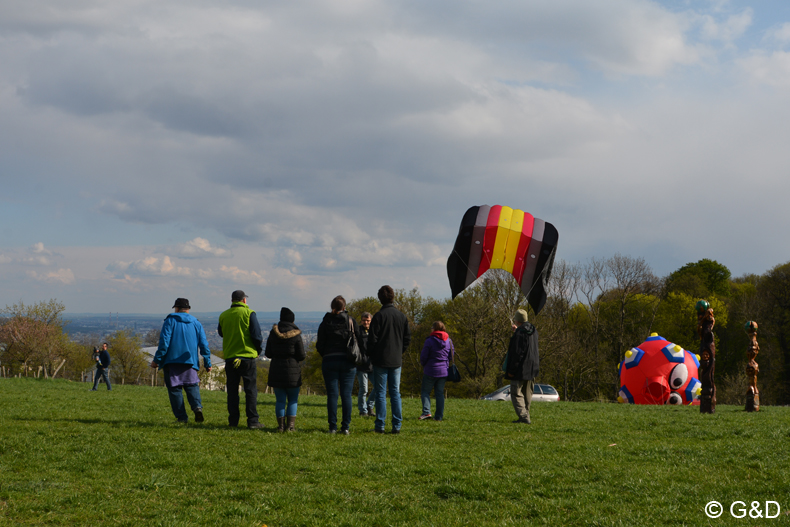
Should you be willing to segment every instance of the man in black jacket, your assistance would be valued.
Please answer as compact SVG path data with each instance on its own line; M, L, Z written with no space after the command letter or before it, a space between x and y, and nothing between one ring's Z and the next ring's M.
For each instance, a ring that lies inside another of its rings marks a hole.
M91 391L97 391L99 381L103 378L108 390L111 390L111 385L107 371L111 363L111 359L108 350L108 345L106 342L102 344L102 348L97 357L95 357L96 363L96 370L93 387Z
M402 418L402 408L399 388L403 355L408 347L411 338L408 320L393 304L395 295L394 290L388 284L379 288L378 297L383 307L373 317L370 327L367 344L368 352L373 368L376 409L375 433L384 433L387 409L386 404L386 394L388 389L392 406L392 434L400 433Z
M529 415L535 379L539 372L538 332L534 326L527 321L527 312L520 308L514 316L513 332L503 367L505 378L510 380L510 390L511 400L517 416L515 423L532 424Z

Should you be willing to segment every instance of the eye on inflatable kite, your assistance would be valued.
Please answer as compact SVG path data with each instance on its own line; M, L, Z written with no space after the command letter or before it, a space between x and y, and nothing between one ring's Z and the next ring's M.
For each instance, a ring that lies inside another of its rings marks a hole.
M659 405L664 404L680 405L699 404L699 395L701 391L701 383L698 378L699 360L697 356L653 333L644 343L626 352L626 358L619 364L620 382L621 387L618 396L618 401L622 403Z
M453 299L489 269L503 269L513 274L536 314L541 310L546 301L545 287L551 273L558 240L558 232L554 226L523 211L500 205L469 207L463 218L452 254L448 257L447 268Z

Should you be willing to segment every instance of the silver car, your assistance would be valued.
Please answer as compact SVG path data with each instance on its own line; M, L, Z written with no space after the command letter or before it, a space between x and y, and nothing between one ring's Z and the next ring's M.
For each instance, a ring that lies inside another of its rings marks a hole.
M545 384L534 384L532 401L558 402L560 399L559 394L553 386ZM511 401L510 390L510 385L508 385L480 398L484 400L505 401Z

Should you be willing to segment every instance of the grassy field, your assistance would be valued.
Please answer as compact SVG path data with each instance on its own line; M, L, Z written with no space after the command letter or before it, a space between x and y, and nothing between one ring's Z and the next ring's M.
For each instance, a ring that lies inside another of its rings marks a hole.
M296 434L275 434L274 396L260 395L258 409L267 430L228 429L224 392L203 392L206 423L178 425L172 416L164 389L125 385L90 393L88 385L56 380L0 379L0 525L232 525L236 526L325 525L619 525L737 525L790 524L789 407L764 407L758 414L747 414L740 408L721 405L715 415L702 415L692 407L643 407L594 403L534 403L532 426L514 424L510 403L448 399L444 422L418 422L419 399L404 399L404 425L400 436L374 434L372 420L354 415L350 437L327 435L325 397L301 397ZM782 511L777 519L733 519L728 512L730 502L778 501ZM705 516L704 505L713 499L725 504L725 514L715 521Z

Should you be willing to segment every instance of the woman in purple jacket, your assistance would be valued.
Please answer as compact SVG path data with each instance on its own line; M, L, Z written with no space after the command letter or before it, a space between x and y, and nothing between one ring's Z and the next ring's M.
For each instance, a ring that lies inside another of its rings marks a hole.
M445 325L441 321L437 321L432 324L432 332L425 342L421 354L420 359L424 372L421 389L421 395L423 410L419 420L425 420L433 417L437 421L442 421L444 409L444 389L450 362L453 358L454 348L452 341L446 331ZM431 390L433 390L436 398L436 415L432 417L430 396Z

